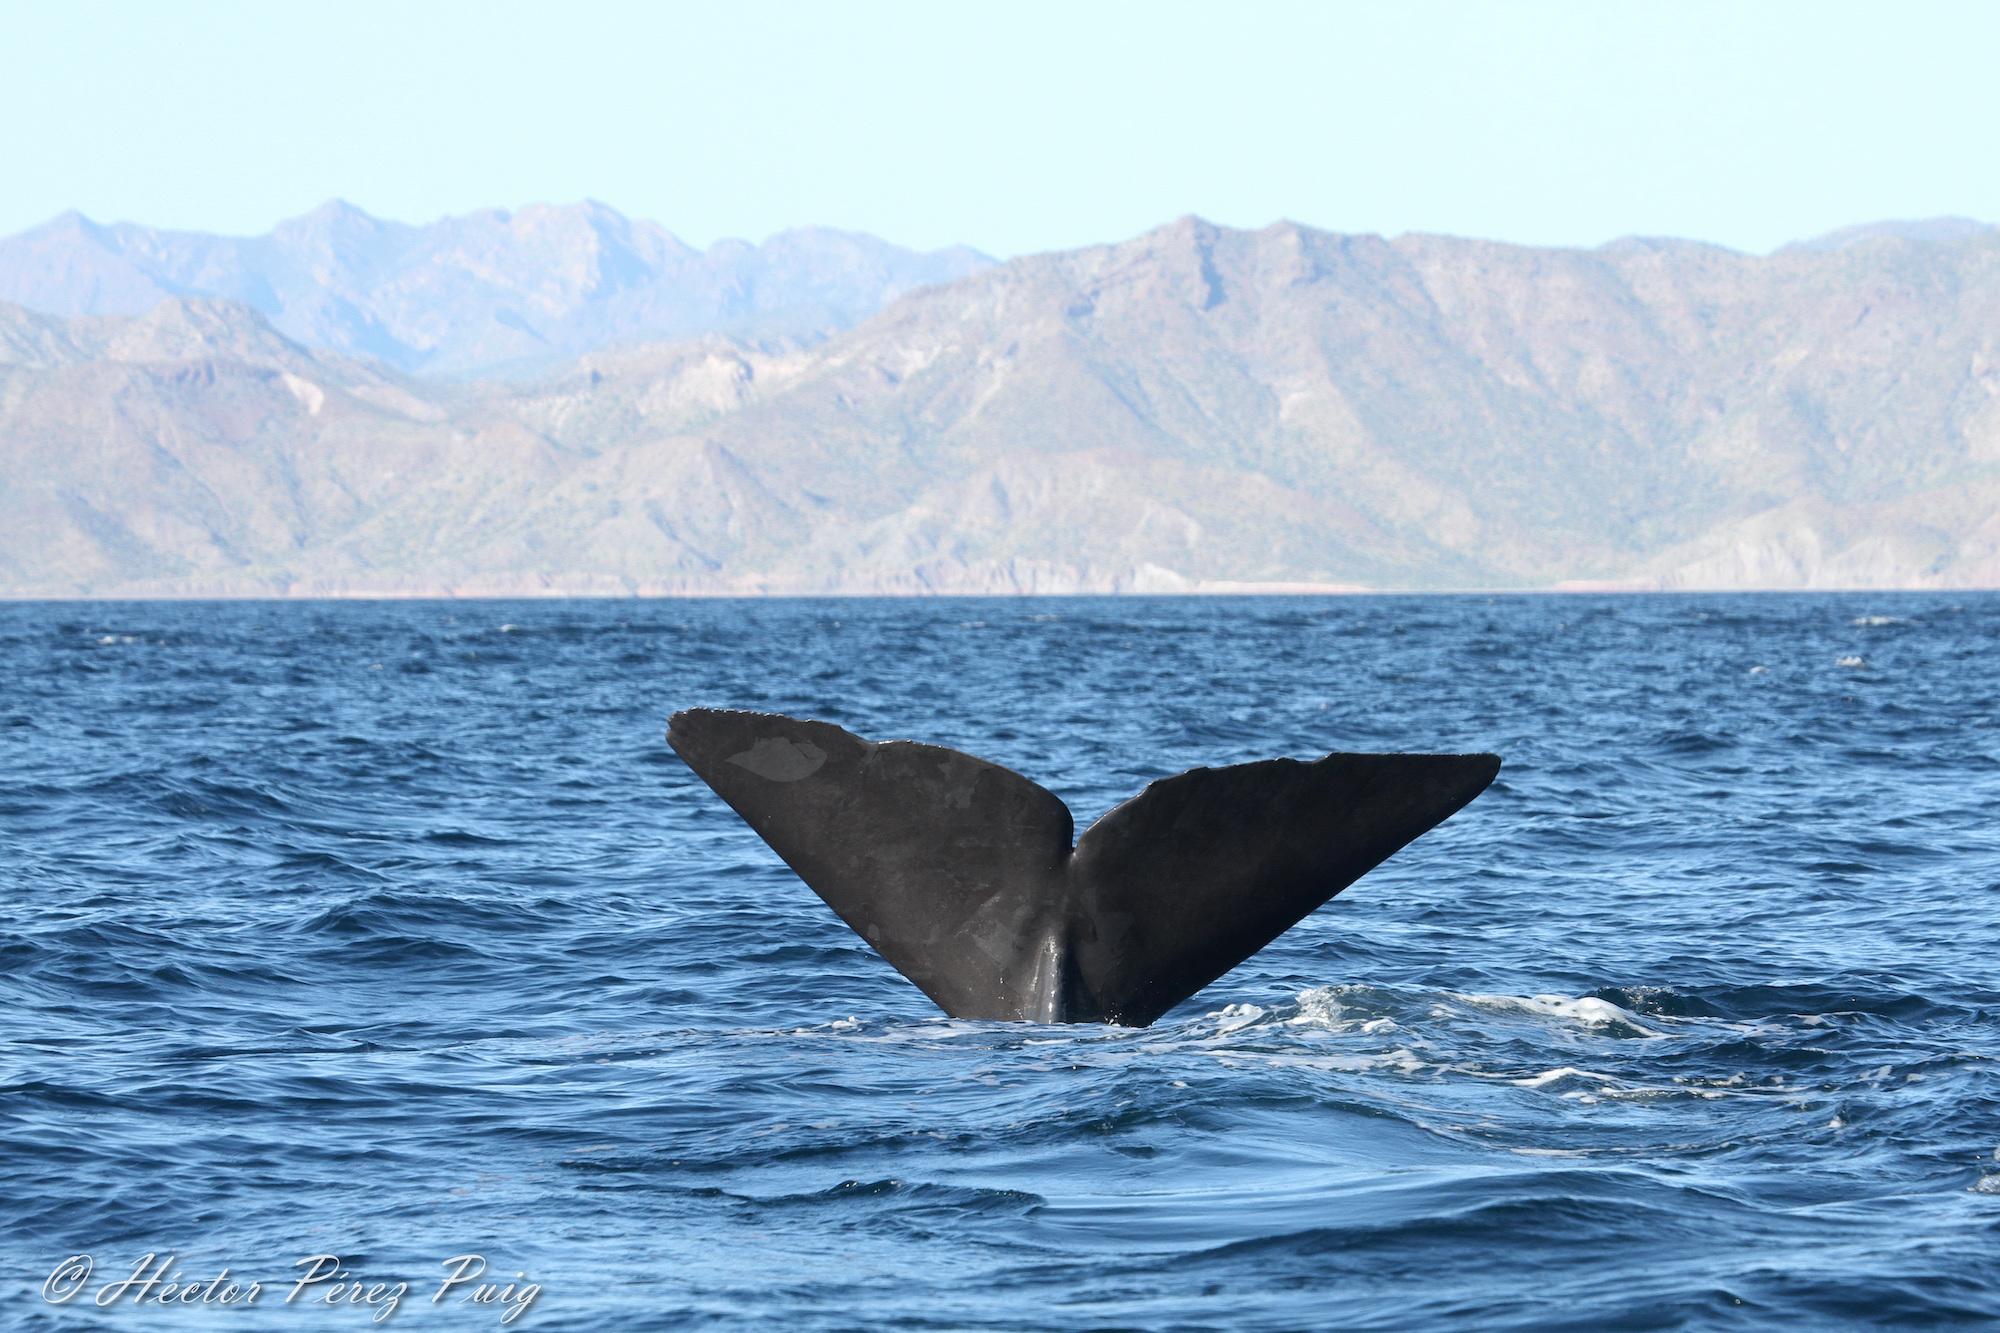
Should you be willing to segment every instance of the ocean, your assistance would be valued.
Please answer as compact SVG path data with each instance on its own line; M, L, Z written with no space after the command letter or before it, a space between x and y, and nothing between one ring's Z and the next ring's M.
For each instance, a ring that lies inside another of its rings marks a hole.
M0 604L0 1015L0 1327L1069 1329L1736 1328L1993 1324L2000 1302L2000 594ZM1192 766L1334 750L1495 751L1506 763L1491 790L1149 1030L952 1022L862 943L662 743L667 714L689 705L773 710L960 748L1035 778L1087 823L1152 780Z

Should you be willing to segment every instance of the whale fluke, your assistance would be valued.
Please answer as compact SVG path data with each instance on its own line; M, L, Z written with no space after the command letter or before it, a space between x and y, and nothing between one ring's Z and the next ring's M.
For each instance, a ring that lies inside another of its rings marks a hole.
M1096 821L1072 847L1073 817L1059 798L1013 771L948 748L905 741L868 742L830 723L746 711L691 709L672 715L669 745L856 931L953 1018L1147 1025L1248 958L1386 858L1467 804L1490 783L1501 765L1497 755L1331 754L1312 762L1278 759L1187 772L1155 782Z

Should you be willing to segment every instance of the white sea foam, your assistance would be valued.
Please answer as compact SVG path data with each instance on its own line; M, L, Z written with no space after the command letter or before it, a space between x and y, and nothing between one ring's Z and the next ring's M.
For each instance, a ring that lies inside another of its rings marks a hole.
M1265 1017L1267 1011L1260 1006L1248 1003L1232 1003L1208 1016L1218 1021L1217 1035L1224 1035L1252 1025Z
M1511 1009L1543 1016L1579 1022L1592 1027L1622 1025L1653 1038L1664 1035L1640 1023L1637 1016L1617 1005L1595 996L1567 997L1555 995L1519 996L1461 993L1455 997L1465 1002L1490 1008Z
M1540 1088L1570 1078L1589 1079L1607 1083L1614 1081L1613 1075L1580 1069L1572 1066L1565 1066L1548 1070L1541 1074L1526 1078L1510 1080L1516 1086L1527 1088Z
M1288 1025L1321 1027L1338 1031L1350 1026L1344 1019L1344 1008L1331 987L1317 987L1302 991L1298 998L1298 1012L1287 1021Z
M1376 1035L1396 1031L1399 1027L1393 1018L1377 1013L1371 1014L1350 1008L1342 999L1359 997L1365 988L1354 986L1326 986L1309 988L1300 992L1297 1001L1297 1012L1285 1021L1287 1026L1312 1027L1334 1032L1358 1031L1365 1034Z
M1866 615L1853 618L1851 623L1857 627L1882 627L1912 623L1908 618L1895 616L1881 615Z
M1368 1073L1382 1071L1409 1074L1431 1072L1441 1067L1407 1048L1397 1048L1386 1052L1363 1054L1321 1051L1309 1054L1292 1052L1247 1052L1229 1049L1216 1049L1211 1053L1231 1065L1249 1062L1268 1067L1318 1070L1343 1073Z

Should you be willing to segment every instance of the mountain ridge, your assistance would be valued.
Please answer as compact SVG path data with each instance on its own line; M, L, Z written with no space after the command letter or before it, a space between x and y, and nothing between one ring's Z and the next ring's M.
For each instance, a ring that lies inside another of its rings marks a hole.
M1246 232L1188 217L1123 242L1023 257L909 293L854 327L819 340L721 335L600 349L514 382L450 382L298 345L246 308L183 302L132 323L0 311L1 589L8 595L651 594L2000 586L2000 231L1990 228L1749 255L1716 247L1640 242L1559 251L1433 236L1344 236L1285 222Z
M94 222L74 210L0 242L0 300L59 315L134 315L175 296L235 299L263 313L279 330L303 344L378 359L405 371L460 377L553 363L611 343L747 329L813 340L851 326L906 289L962 276L992 261L964 246L920 255L864 234L810 226L777 233L760 243L724 239L704 251L688 245L654 222L630 219L603 203L480 210L419 225L378 220L345 201L332 200L259 236L237 237Z

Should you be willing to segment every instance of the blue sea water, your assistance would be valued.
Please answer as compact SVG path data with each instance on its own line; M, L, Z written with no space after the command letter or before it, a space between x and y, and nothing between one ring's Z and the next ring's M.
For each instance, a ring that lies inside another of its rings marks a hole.
M2000 595L0 605L0 1327L369 1328L395 1290L393 1326L931 1328L1743 1328L1981 1324L2000 1315ZM847 930L661 743L666 714L689 704L778 710L962 748L1035 777L1087 822L1152 779L1190 766L1337 750L1497 750L1506 766L1490 791L1151 1030L950 1022ZM183 1284L260 1281L256 1299L180 1305L120 1280L151 1254ZM437 1287L460 1255L481 1256L489 1300ZM345 1273L284 1299L321 1253Z

